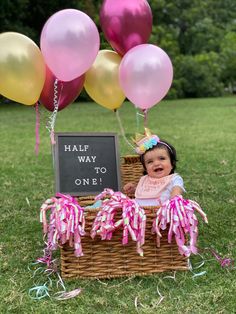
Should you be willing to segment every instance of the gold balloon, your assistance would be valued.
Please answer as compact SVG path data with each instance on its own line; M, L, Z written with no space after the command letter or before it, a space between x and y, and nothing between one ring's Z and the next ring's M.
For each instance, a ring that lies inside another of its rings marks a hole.
M28 37L19 33L13 32L0 33L0 93L7 98L26 105L32 105L37 102L43 88L46 73L44 60L40 50L36 44Z
M121 60L121 58L116 52L108 50L100 50L97 56L95 61L90 69L86 72L84 88L92 99L99 104L109 109L114 110L119 108L122 104L125 98L125 96L120 86L119 81L119 67Z

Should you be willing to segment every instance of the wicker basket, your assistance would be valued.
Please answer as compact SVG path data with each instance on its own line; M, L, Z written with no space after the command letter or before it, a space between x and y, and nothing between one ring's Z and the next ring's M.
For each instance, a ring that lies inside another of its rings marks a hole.
M157 249L156 242L156 236L151 233L152 222L155 217L156 207L145 207L147 219L145 238L145 243L143 247L144 256L140 257L136 250L136 243L130 239L127 245L122 245L122 230L115 231L111 240L107 241L102 241L98 236L93 239L90 236L90 231L94 220L99 209L86 209L86 235L82 239L82 247L84 256L76 259L73 248L65 244L61 249L61 274L63 278L108 278L124 276L141 275L145 275L173 270L188 270L187 258L180 255L177 246L175 242L169 244L167 240L167 231L162 233L161 246ZM143 169L138 156L125 156L121 168L123 184L132 181L137 183L142 173ZM80 202L83 206L90 205L93 201L93 197L89 198L80 198Z

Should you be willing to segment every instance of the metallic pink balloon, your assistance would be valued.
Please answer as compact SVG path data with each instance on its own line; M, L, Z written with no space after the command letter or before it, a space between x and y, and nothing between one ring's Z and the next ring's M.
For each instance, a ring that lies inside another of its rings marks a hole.
M107 40L116 52L123 56L127 51L136 46L142 44L147 43L151 33L152 29L152 14L150 6L146 0L104 0L100 12L100 23L104 34Z
M62 110L63 109L70 104L78 97L81 92L82 91L85 79L85 74L83 74L83 75L71 81L64 82L62 81L58 81L56 90L57 90L58 99L57 97L56 100L59 101L58 106L58 111ZM55 91L54 85L56 78L54 74L47 67L46 72L46 78L43 89L40 96L40 103L42 103L46 109L53 112L54 108L54 103Z
M164 50L152 44L143 44L133 48L127 52L120 63L119 76L119 82L127 98L137 107L144 110L150 108L159 102L167 93L172 83L173 75L173 70L171 60Z

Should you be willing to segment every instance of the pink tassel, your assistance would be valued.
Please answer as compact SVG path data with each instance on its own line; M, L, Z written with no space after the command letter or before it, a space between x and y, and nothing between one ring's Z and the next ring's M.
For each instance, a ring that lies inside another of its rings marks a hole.
M184 255L188 257L192 253L197 255L197 247L198 227L197 229L198 221L196 216L193 211L197 211L205 222L208 223L206 215L200 207L196 202L190 200L186 200L181 196L176 196L163 204L161 208L157 212L157 216L153 223L152 232L157 234L157 242L159 245L160 237L160 229L165 230L168 223L169 223L168 242L171 243L173 235L174 234L176 242L178 246L180 254ZM185 245L185 235L189 233L190 241L189 245Z
M106 189L96 197L96 201L105 198L102 203L101 209L98 213L94 221L91 232L91 236L93 239L96 235L100 236L102 240L110 240L114 231L119 228L123 226L123 233L122 242L124 245L128 243L129 234L131 236L132 240L137 242L137 250L138 254L143 255L143 251L141 247L145 243L145 238L146 216L144 210L138 206L136 202L132 200L120 192L115 192L110 189ZM117 209L122 209L122 217L119 221L115 222L115 217Z
M47 253L48 251L51 259L53 249L56 250L59 244L64 244L68 241L70 246L74 246L75 250L75 254L77 257L83 255L81 243L81 236L85 236L84 225L85 227L84 209L80 207L76 199L68 195L58 193L57 196L47 200L44 202L40 209L40 220L43 224L43 231L46 236L47 234ZM50 216L49 221L47 221L46 214L47 211L50 211ZM49 257L45 258L40 259L48 261Z

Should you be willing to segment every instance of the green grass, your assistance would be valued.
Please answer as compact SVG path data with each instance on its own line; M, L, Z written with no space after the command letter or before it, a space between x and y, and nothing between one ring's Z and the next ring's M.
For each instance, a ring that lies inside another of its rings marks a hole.
M10 104L0 104L0 167L1 171L0 178L1 195L0 214L0 313L172 313L235 313L236 275L235 270L222 269L219 264L208 255L204 253L205 265L197 271L206 271L205 275L192 279L192 272L177 272L176 281L164 277L173 273L166 273L153 276L96 281L82 280L72 280L64 282L68 291L80 287L84 290L78 297L65 301L58 301L47 298L37 301L32 300L28 295L29 288L33 287L36 279L42 284L46 281L42 274L33 279L28 267L38 256L42 255L43 243L41 226L39 222L39 209L43 201L54 194L54 176L49 135L45 127L50 113L41 107L40 144L38 158L34 154L35 136L35 114L34 107L8 103ZM178 171L184 179L187 192L186 197L198 201L208 215L209 226L200 223L198 244L200 248L212 247L223 255L235 259L236 255L236 172L235 168L236 144L236 99L232 97L190 100L165 101L149 110L148 127L154 132L174 145L178 153ZM78 103L69 106L57 115L56 132L114 132L121 133L116 116L113 112L93 103ZM137 128L135 107L126 102L118 112L127 136L130 137L135 133ZM121 156L132 152L121 135L119 135ZM163 301L158 305L157 287L164 297ZM199 261L199 257L191 257L193 265Z

